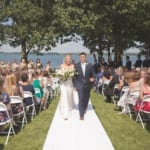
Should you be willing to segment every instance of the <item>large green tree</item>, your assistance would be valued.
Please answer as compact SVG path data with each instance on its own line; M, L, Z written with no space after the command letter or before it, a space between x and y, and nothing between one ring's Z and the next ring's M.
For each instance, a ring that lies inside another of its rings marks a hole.
M136 38L135 40L140 42L141 43L142 43L144 50L146 55L145 55L147 59L150 58L150 1L148 0L144 0L146 1L139 0L138 3L138 5L136 13L137 17L136 26Z
M102 51L105 49L108 49L113 46L116 53L122 51L127 48L134 45L135 35L136 30L135 26L136 14L137 5L137 1L129 0L125 1L119 0L98 0L100 1L94 0L89 0L85 2L87 6L83 9L91 14L93 19L90 18L91 20L89 27L84 26L83 33L83 38L85 42L85 45L91 49L93 51L97 51L100 56L102 55Z
M18 0L12 1L7 0L4 7L2 7L0 15L0 19L10 16L15 20L16 24L10 27L0 26L0 37L2 42L6 42L14 46L22 45L22 57L27 56L31 51L38 52L43 49L48 50L55 46L58 41L64 42L72 40L76 40L76 34L80 34L84 41L84 45L89 48L92 53L96 51L101 59L103 50L107 48L108 50L113 47L115 53L122 52L127 48L134 46L136 40L140 42L140 43L144 43L145 48L149 49L150 45L149 37L150 29L150 24L149 20L150 16L150 0L128 0L124 1L120 0L49 0L24 0L22 1ZM68 36L70 38L65 38Z
M112 5L112 1L106 1L100 0L102 1L89 0L89 1L85 2L87 1L83 2L86 3L86 7L84 8L85 12L87 11L89 15L85 16L88 18L90 18L88 28L84 26L83 27L83 36L85 46L86 46L92 51L90 52L95 52L95 50L98 54L99 58L100 61L102 59L103 51L103 49L108 48L109 48L110 44L110 40L109 39L112 32L111 12L110 6Z
M50 1L45 4L45 3L40 4L37 2L26 0L22 1L18 0L15 0L15 1L6 7L2 8L1 19L6 17L9 16L13 18L15 22L15 25L11 26L3 26L1 31L2 35L2 39L5 43L9 43L12 46L16 46L21 45L22 51L21 49L22 55L22 57L27 59L27 57L28 53L32 50L34 51L38 51L44 48L49 48L54 44L55 36L54 31L54 27L50 26L51 22L51 18L52 14L51 15L52 8L54 1ZM47 10L50 8L51 6L51 12ZM49 7L48 9L47 6Z
M13 18L15 22L15 25L11 26L0 26L1 41L7 43L8 43L12 46L16 46L21 45L22 58L26 58L26 60L28 55L32 50L32 52L39 53L42 49L49 50L56 45L57 42L61 40L63 43L66 39L64 37L69 35L73 35L69 37L75 37L75 34L77 30L77 26L79 21L77 18L81 12L71 0L65 0L67 1L59 0L27 0L19 1L21 0L16 0L9 4L5 5L1 10L0 18L1 20L4 18L9 16Z

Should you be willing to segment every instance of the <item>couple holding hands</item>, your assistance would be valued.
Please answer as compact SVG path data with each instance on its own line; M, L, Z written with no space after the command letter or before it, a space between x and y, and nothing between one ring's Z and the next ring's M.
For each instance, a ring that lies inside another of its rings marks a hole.
M75 109L74 108L74 98L73 94L74 90L76 90L78 94L79 103L78 101L79 114L80 120L84 120L84 115L87 109L90 96L90 92L92 87L95 80L94 75L94 68L92 64L88 62L87 61L87 57L86 53L82 52L81 52L79 56L80 61L78 63L74 64L72 63L72 59L70 55L68 54L65 56L64 61L60 66L59 70L64 71L70 72L75 69L75 73L73 77L65 80L61 80L60 83L60 100L59 105L60 111L65 121L66 120L67 120L70 114L71 110Z

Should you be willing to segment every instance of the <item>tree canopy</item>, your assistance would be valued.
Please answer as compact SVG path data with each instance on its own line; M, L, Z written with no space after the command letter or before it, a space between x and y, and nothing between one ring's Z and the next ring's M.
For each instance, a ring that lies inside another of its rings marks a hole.
M21 45L22 47L22 57L26 57L31 51L37 53L41 51L43 49L48 50L46 51L51 50L51 47L54 47L56 44L61 38L64 43L64 37L70 35L74 35L78 21L76 17L79 13L79 9L74 9L74 5L72 5L70 0L64 2L60 0L53 0L49 1L45 0L26 0L22 1L18 0L14 0L11 4L4 5L6 6L1 9L1 14L0 16L1 20L6 17L11 16L15 22L16 23L12 26L0 26L1 41L5 43L9 43L12 46L16 46Z
M22 0L24 1L16 0L15 1L9 0L4 0L1 2L0 15L0 20L10 16L15 22L13 26L6 26L0 25L0 39L2 43L8 43L13 46L22 45L22 57L28 56L28 53L33 52L37 53L44 49L47 51L56 45L58 41L64 42L72 40L76 40L76 34L79 34L83 38L84 44L92 52L96 51L101 56L104 49L110 49L110 47L113 47L115 53L119 52L123 52L125 49L135 45L135 41L142 43L145 49L148 50L150 49L150 0L128 0L124 1L120 0L49 0ZM70 38L65 38L68 36Z

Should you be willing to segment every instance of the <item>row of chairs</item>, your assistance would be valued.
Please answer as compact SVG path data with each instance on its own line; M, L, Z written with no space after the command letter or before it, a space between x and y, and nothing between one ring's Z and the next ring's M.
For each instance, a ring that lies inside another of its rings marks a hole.
M7 119L2 121L1 123L0 121L0 125L1 127L6 125L7 123L8 125L8 131L1 131L1 134L7 134L7 136L5 142L5 146L8 142L10 134L13 134L15 137L15 132L12 122L12 118L11 118L7 109L6 105L1 102L0 103L0 112L2 112L6 114L5 118L6 116L7 118Z
M1 134L6 134L7 136L5 141L5 145L7 145L9 138L11 134L15 136L15 132L14 128L13 123L14 118L20 118L16 120L15 119L15 123L20 123L21 125L21 129L23 129L28 122L27 117L27 116L31 116L30 117L32 121L35 116L36 116L37 112L36 113L37 105L35 104L35 100L33 94L29 91L24 91L24 98L30 97L32 100L32 104L24 107L23 98L19 96L10 96L11 104L13 106L20 106L18 107L23 109L20 109L13 114L13 118L10 117L8 110L6 106L6 105L1 102L0 103L0 112L2 112L6 113L7 116L6 117L7 119L0 122L0 127L5 126L7 123L8 125L8 130L0 131ZM48 85L47 90L48 88L47 101L46 100L48 106L51 100L57 96L58 92L58 86L59 86L57 81L55 81L52 86L50 85ZM36 88L35 89L35 93L41 94L40 89ZM41 111L42 107L41 102L38 106L39 108L39 112Z
M23 102L23 98L19 96L10 96L11 104L13 110L14 105L17 110L17 105L19 110L15 111L15 113L13 113L13 117L10 117L8 110L6 106L6 105L1 102L0 105L0 112L3 112L1 113L6 114L5 118L7 119L1 121L0 124L1 127L6 125L7 123L8 125L8 130L5 130L0 133L7 134L6 140L5 141L5 145L7 145L10 134L13 134L15 137L15 131L13 126L14 118L20 118L16 121L15 119L15 123L21 123L21 130L25 125L26 123L27 125L27 118L28 112L31 116L31 120L33 120L33 118L36 114L35 104L34 102L33 95L32 93L28 91L24 91L24 98L31 97L32 99L32 104L27 106L24 106ZM27 110L31 109L29 108L33 108L30 110L32 110L31 112Z
M150 119L150 110L148 111L149 110L144 110L143 107L145 103L145 102L149 102L150 104L150 95L145 95L143 99L138 112L137 111L136 121L141 123L143 128L145 128L145 126L144 122L149 121ZM129 100L131 97L132 101L128 101L126 104L128 113L131 119L132 117L133 111L135 114L135 112L133 108L136 102L136 101L139 97L139 89L135 89L135 90L130 91L129 98L128 96ZM105 88L109 85L110 81L110 80L103 81L101 78L98 83L97 88L101 90L99 91L104 97L104 92ZM116 107L118 99L116 101L115 95L116 97L115 93L118 89L119 88L119 84L114 85L113 96L112 96L114 104ZM125 92L129 91L129 86L124 86L121 91L120 96L122 96ZM148 117L145 118L144 114L146 114Z
M110 81L111 80L104 80L101 78L98 82L97 86L96 84L96 90L97 88L99 92L104 96L104 92L105 88L109 85Z
M150 121L150 110L146 110L145 111L144 106L146 102L150 103L150 95L145 95L143 98L143 99L140 104L138 112L136 114L136 122L140 122L143 128L145 128L145 123L148 121ZM135 107L136 102L138 99L140 95L140 93L139 89L137 89L130 91L130 95L129 93L128 99L132 98L130 99L133 99L131 101L127 101L126 106L127 106L127 110L130 117L131 119L132 117L133 112L135 115L134 105ZM125 91L126 92L129 91L129 87L128 86L124 86L121 91L121 95L120 93L121 97ZM115 85L113 93L115 93L115 90L117 90L118 86L119 85ZM116 103L115 99L114 102Z

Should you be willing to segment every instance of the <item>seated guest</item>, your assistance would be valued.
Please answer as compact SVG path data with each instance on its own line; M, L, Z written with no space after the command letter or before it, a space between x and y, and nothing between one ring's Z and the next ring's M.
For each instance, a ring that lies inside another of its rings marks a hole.
M124 80L124 69L122 67L118 67L115 71L115 72L112 79L111 83L110 83L113 88L113 92L114 100L117 101L119 100L121 92L122 87L126 85L126 84Z
M39 104L41 101L43 97L43 88L41 86L40 80L38 78L38 73L37 72L33 72L32 75L32 84L35 90L35 88L38 88L40 91L40 93L36 93L36 91L34 95L36 99L36 103Z
M133 104L131 105L134 106L135 105L138 98L139 98L141 85L140 71L133 71L132 78L131 79L132 81L129 85L129 94L127 99L127 103ZM135 93L134 95L135 91L137 91L136 94Z
M32 74L34 71L34 65L33 60L29 60L27 65L28 69L29 82L30 81L32 80Z
M16 76L12 73L7 75L6 75L4 84L4 88L6 92L7 92L9 96L21 96L22 98L22 92L21 94L18 84L17 86ZM14 104L12 105L11 105L13 113L14 114L19 112L23 109L22 106L21 106L18 104Z
M38 69L42 69L43 67L43 66L40 59L38 58L36 59L35 68Z
M47 87L48 87L48 83L50 79L49 76L48 71L44 71L43 74L43 108L44 110L47 106L47 101L49 94Z
M109 84L111 80L111 72L110 71L106 69L105 71L104 69L103 75L103 79L102 77L103 83L102 88L102 92L104 92L104 97L105 95L106 99L105 101L107 102L111 102L111 98L112 92L110 88L109 89Z
M10 96L21 96L20 90L18 84L17 86L16 76L12 73L7 75L6 74L4 85L5 90L9 95Z
M45 67L45 71L47 71L49 75L53 72L53 69L50 61L48 61Z
M150 73L147 73L145 76L143 84L141 85L140 92L140 97L138 101L136 103L135 108L134 106L135 111L139 111L140 106L143 98L145 95L150 95ZM144 104L142 108L143 110L150 111L150 102L144 102Z
M19 66L19 64L16 59L15 59L11 66L13 71L14 71L18 70Z
M119 84L121 77L122 79L123 73L123 68L122 67L118 67L115 71L114 74L113 74L108 87L107 87L105 91L105 95L107 100L107 102L111 102L112 98L111 96L113 95L114 86L117 84Z
M10 102L10 98L7 92L5 91L4 86L4 80L0 78L0 102L4 103L6 106L8 110L9 115L12 120L12 124L15 125L16 125L13 119L13 115ZM0 115L0 122L6 121L8 118L7 119L7 114L4 113L6 112L1 112Z
M129 87L130 91L136 89L140 89L141 85L140 78L140 72L138 71L132 71L131 82L129 83Z
M144 81L144 79L148 71L148 69L146 68L141 68L140 71L140 76L141 80L140 78L142 84Z
M22 58L20 63L19 66L20 69L23 70L27 68L27 63L25 59L23 58Z
M28 78L29 80L28 75L27 73L22 73L21 78L21 82L19 83L20 85L20 90L23 91L29 91L34 95L35 92L34 89L33 85L29 83ZM25 106L31 105L33 103L31 98L29 96L28 98L24 98L24 102Z
M99 65L97 73L95 73L95 92L100 92L102 90L99 90L100 86L99 84L100 80L101 78L102 80L104 68L103 65L101 68Z
M138 97L140 96L138 94L136 98L135 97L131 97L131 95L130 95L133 90L140 90L141 83L140 78L140 72L138 71L129 71L131 72L127 72L125 75L125 80L127 83L129 87L129 91L128 89L120 98L117 104L118 106L122 108L122 110L121 114L126 113L127 113L128 109L127 108L127 103L129 103L133 105L135 105L136 102Z

